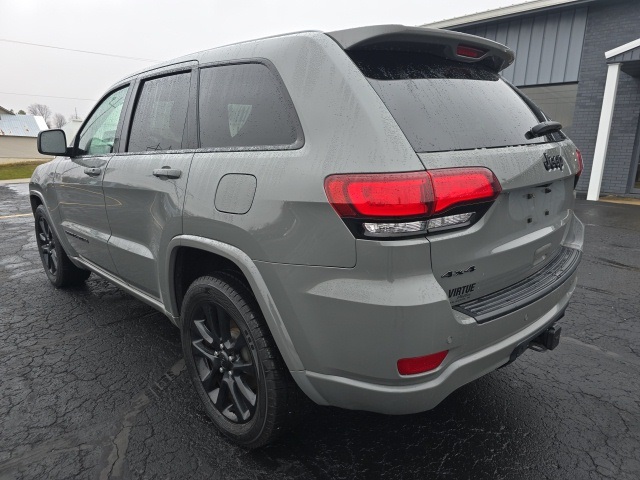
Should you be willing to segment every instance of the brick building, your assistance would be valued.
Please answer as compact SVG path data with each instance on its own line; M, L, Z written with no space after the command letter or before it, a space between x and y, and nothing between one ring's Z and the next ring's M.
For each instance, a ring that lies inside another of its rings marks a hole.
M566 132L582 151L585 164L585 171L577 187L579 191L588 191L588 199L597 199L600 193L640 195L640 121L640 0L534 0L529 2L425 25L423 26L449 29L486 37L507 45L516 52L516 61L503 74L538 104L552 118L563 124Z

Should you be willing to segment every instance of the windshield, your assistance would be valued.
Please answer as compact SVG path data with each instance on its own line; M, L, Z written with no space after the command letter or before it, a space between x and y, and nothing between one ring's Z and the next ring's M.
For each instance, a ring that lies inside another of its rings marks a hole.
M415 52L379 51L361 51L348 54L367 78L395 119L416 152L430 152L511 146L548 142L546 137L527 139L524 134L540 121L515 90L495 72L482 65L473 65Z

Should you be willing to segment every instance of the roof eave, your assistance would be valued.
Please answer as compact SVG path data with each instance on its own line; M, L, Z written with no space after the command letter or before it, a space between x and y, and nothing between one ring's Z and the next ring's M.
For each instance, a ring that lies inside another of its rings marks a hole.
M609 51L605 52L605 57L608 59L627 52L636 48L640 47L640 38L616 48Z
M497 20L503 20L518 15L532 13L544 10L559 8L569 5L574 5L594 2L599 0L533 0L528 2L499 8L477 13L421 25L422 27L439 28L446 28L466 26L470 26L488 21Z

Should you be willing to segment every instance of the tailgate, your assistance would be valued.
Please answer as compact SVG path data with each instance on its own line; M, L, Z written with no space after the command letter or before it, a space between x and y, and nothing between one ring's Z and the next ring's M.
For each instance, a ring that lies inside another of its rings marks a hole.
M443 152L418 155L428 169L445 168L455 166L482 166L490 168L498 178L503 188L502 193L484 216L468 229L430 236L433 273L454 306L517 283L539 271L556 257L571 226L574 195L574 174L577 168L575 149L570 141L559 143L480 150L472 152ZM565 160L563 169L547 170L544 164L546 158L560 155Z

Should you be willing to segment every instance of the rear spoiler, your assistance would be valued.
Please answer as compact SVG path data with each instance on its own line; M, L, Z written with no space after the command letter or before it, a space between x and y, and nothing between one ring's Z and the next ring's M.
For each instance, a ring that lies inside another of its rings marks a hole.
M408 27L401 25L382 25L356 28L325 33L338 43L344 51L373 50L386 50L422 52L441 57L468 63L481 63L498 72L508 67L515 59L514 52L502 44L480 37L447 30L419 27Z

